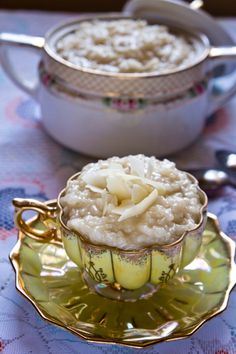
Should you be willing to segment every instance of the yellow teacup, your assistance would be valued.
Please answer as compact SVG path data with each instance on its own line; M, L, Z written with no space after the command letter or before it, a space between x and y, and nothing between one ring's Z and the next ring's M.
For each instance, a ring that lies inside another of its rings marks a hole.
M96 245L90 242L79 233L69 228L64 221L63 209L60 202L60 198L65 194L65 188L59 195L57 200L53 206L35 200L14 198L13 203L16 208L16 224L20 230L29 236L47 242L52 239L63 243L66 252L68 256L80 269L83 273L84 278L88 285L97 292L104 296L120 300L128 300L133 301L138 298L148 296L154 292L161 284L165 284L178 270L191 262L196 256L200 247L207 216L207 198L204 192L198 187L200 200L202 205L200 213L199 221L195 228L182 234L177 240L169 244L155 245L134 250L126 250L104 245ZM21 214L28 210L33 210L37 212L41 221L46 225L46 231L35 229L25 222ZM69 181L77 178L79 174L76 174L69 179ZM195 184L196 182L195 177L189 176Z

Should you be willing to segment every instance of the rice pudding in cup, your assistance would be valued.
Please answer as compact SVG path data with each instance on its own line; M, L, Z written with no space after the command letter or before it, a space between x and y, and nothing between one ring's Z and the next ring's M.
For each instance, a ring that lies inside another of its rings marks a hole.
M167 160L160 161L153 157L147 157L143 155L132 155L121 158L115 157L89 164L68 180L66 187L59 195L57 202L54 208L39 202L15 199L12 203L19 208L16 215L16 223L19 228L28 235L46 240L50 237L54 239L56 234L60 233L67 256L81 269L87 285L103 296L119 300L134 301L138 298L143 298L150 295L174 276L177 271L191 262L196 256L201 244L202 234L205 226L207 209L207 198L205 194L199 187L196 179L187 173L177 169L174 163ZM51 223L48 219L55 219L57 231L51 226L47 226L47 230L40 232L28 227L22 217L22 213L30 208L38 212L47 225Z

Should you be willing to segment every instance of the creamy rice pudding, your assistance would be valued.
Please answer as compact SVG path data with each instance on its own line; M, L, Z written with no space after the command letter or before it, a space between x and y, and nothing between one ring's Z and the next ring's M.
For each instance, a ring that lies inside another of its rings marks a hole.
M101 244L126 249L138 249L146 246L167 244L176 240L185 232L194 228L200 222L202 204L200 198L198 186L186 173L177 169L174 163L167 160L160 161L153 157L147 157L143 155L129 156L121 158L115 157L89 164L82 169L81 173L77 178L68 182L64 195L59 199L64 211L63 218L69 228L78 232L93 244Z
M199 50L200 44L192 37L177 33L171 33L167 27L162 25L150 25L144 20L120 19L107 21L101 20L85 21L80 23L75 31L67 34L58 41L56 46L56 50L59 55L66 60L76 65L89 69L94 69L107 72L136 73L146 73L155 72L158 74L169 72L186 67L196 60L196 55Z

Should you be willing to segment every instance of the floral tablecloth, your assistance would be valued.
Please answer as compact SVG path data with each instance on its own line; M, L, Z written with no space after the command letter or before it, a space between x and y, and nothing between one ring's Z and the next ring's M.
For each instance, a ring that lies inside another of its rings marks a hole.
M13 85L0 68L0 353L9 354L70 354L79 353L98 354L115 353L123 354L140 353L165 354L169 353L180 354L236 354L236 290L232 291L227 311L208 322L189 338L175 342L163 343L146 349L138 350L118 346L89 343L71 334L48 323L41 318L30 303L25 300L15 289L15 275L8 258L9 253L16 241L17 233L13 223L13 209L10 203L13 197L27 197L45 200L55 197L69 176L80 169L89 159L68 150L59 145L48 136L41 126L39 108L33 100ZM214 157L214 151L221 148L236 150L236 99L208 120L204 133L194 145L177 155L172 157L177 163L178 167L213 166L215 162ZM41 35L51 26L66 16L65 14L55 14L0 11L0 31ZM218 215L223 230L229 235L236 240L236 189L225 188L219 197L210 201L209 210ZM34 75L36 58L28 53L15 51L13 59L20 69L29 77ZM221 22L231 33L236 35L236 19Z

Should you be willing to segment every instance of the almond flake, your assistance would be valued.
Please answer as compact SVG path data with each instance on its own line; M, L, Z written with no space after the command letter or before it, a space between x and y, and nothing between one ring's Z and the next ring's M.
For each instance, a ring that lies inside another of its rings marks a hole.
M121 201L125 199L129 199L131 195L131 189L128 185L124 178L123 179L122 175L111 175L107 177L107 188L110 193L116 195L119 201Z
M156 189L154 189L150 194L139 203L131 207L126 208L126 209L122 214L118 220L119 221L123 221L127 219L132 217L137 216L144 213L155 201L157 199L158 193Z

